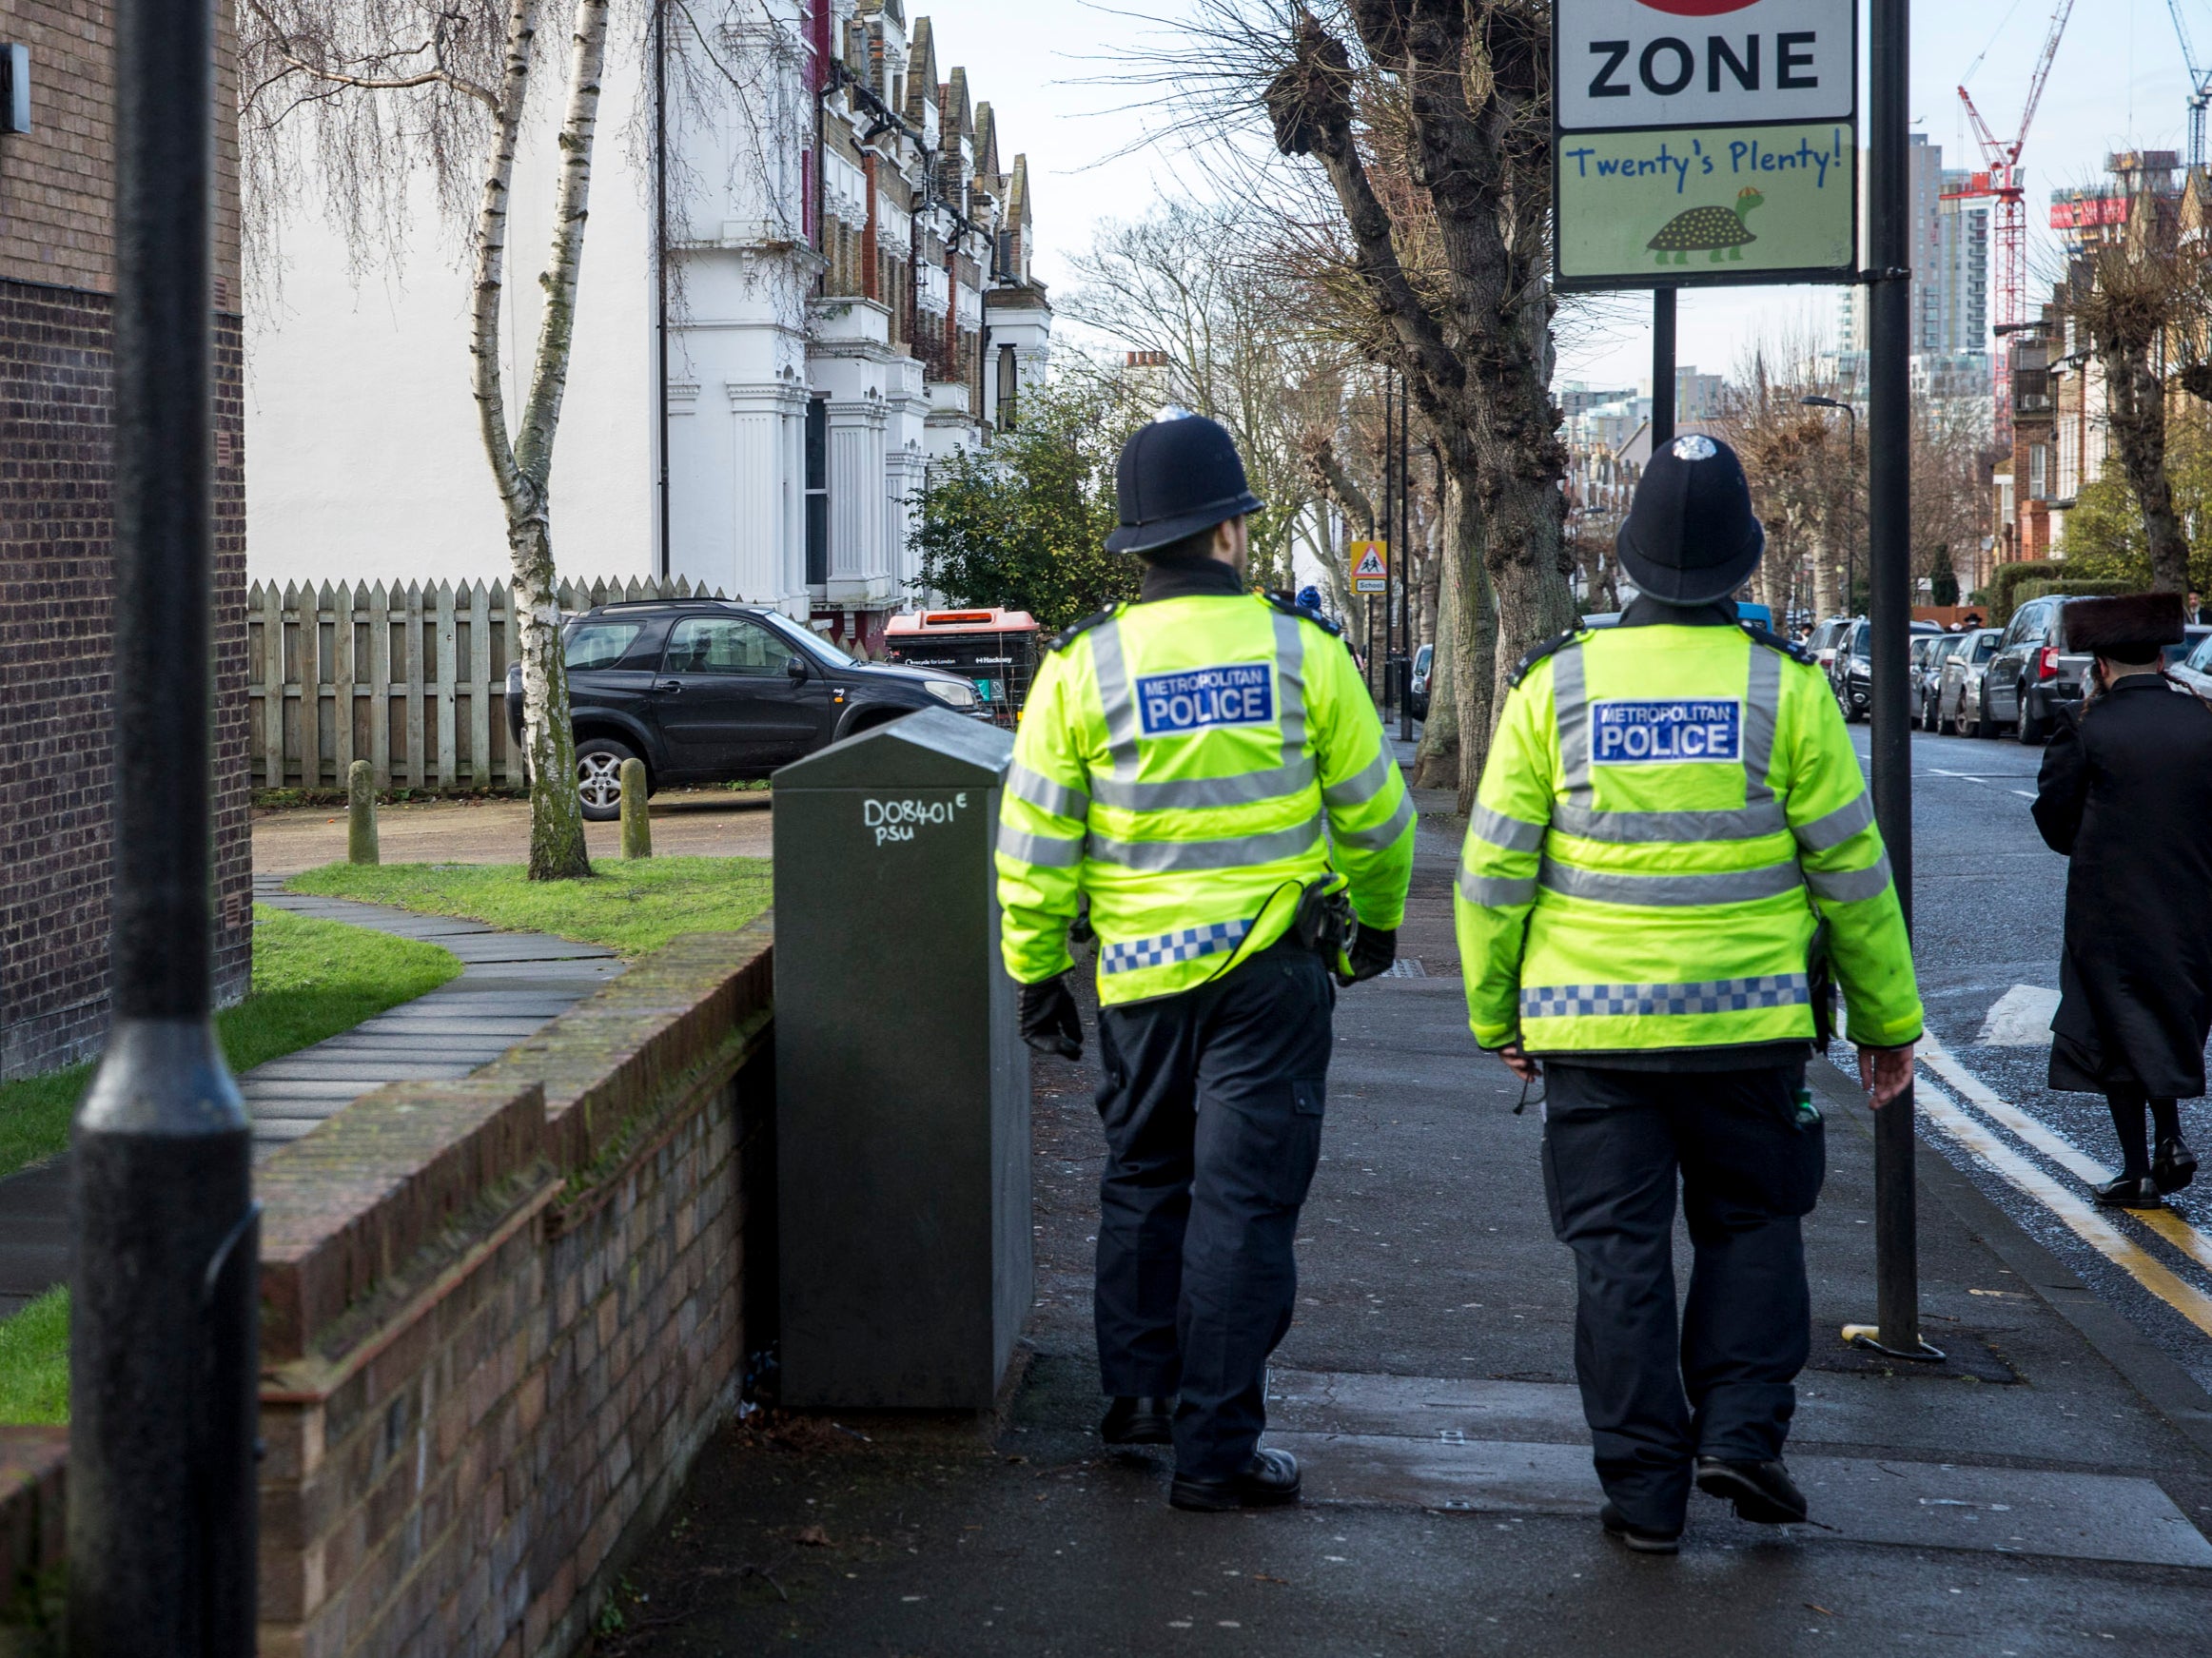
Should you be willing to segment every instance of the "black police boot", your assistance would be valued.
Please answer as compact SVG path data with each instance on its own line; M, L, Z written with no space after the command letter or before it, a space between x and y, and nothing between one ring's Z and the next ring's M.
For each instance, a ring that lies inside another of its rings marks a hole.
M1671 1555L1678 1553L1680 1533L1678 1530L1671 1532L1649 1531L1633 1525L1613 1503L1607 1502L1601 1508L1599 1517L1603 1531L1634 1552Z
M2102 1205L2133 1209L2158 1209L2165 1206L2154 1175L2124 1176L2092 1187L2094 1199Z
M1169 1498L1170 1505L1181 1510L1214 1512L1294 1503L1300 1498L1301 1477L1295 1457L1285 1450L1261 1449L1238 1474L1223 1480L1204 1480L1178 1473L1172 1482Z
M2197 1167L2197 1159L2179 1135L2159 1140L2152 1166L2152 1180L2160 1193L2169 1193L2183 1189L2192 1182Z
M1173 1401L1165 1397L1143 1396L1117 1396L1111 1400L1100 1426L1101 1438L1109 1446L1165 1445L1172 1443L1170 1419Z
M1807 1502L1780 1460L1738 1461L1700 1455L1696 1462L1695 1484L1708 1494L1732 1501L1738 1518L1754 1523L1779 1525L1801 1523L1807 1518Z

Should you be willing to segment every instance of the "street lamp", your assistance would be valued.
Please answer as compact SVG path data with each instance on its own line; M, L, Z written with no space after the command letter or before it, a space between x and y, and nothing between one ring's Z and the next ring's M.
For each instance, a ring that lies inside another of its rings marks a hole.
M1849 445L1852 500L1856 500L1858 490L1857 482L1856 411L1850 403L1827 396L1810 395L1800 399L1801 405L1840 410L1850 419ZM1846 548L1846 582L1843 610L1849 614L1854 609L1855 576L1855 527L1847 522Z

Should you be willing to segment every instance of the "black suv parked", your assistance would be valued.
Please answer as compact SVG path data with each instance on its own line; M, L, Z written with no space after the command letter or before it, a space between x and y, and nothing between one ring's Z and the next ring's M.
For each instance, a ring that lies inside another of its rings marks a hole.
M650 789L680 783L754 780L837 740L932 705L988 719L971 681L939 671L863 662L775 610L718 600L655 600L604 604L567 621L563 633L583 815L597 822L618 816L620 764L633 756L644 761ZM508 724L519 748L523 739L520 667L508 670Z

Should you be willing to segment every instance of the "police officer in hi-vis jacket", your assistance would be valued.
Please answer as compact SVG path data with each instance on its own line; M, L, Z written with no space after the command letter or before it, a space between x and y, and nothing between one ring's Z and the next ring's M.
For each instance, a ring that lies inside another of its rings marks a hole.
M1295 1500L1301 1476L1289 1453L1261 1449L1265 1362L1292 1320L1296 1221L1318 1160L1331 1044L1332 967L1347 982L1389 967L1408 887L1414 836L1412 805L1371 699L1340 636L1314 611L1245 589L1246 515L1261 509L1226 431L1194 416L1144 426L1123 450L1117 480L1121 526L1106 545L1145 559L1140 599L1079 622L1056 638L1025 706L996 847L1005 959L1022 992L1023 1033L1039 1050L1078 1057L1082 1031L1069 985L1068 928L1084 897L1098 943L1102 1118L1108 1144L1098 1240L1096 1317L1108 1443L1175 1445L1174 1506L1213 1512Z
M1812 1209L1824 1177L1823 1126L1803 1083L1830 962L1877 1106L1908 1083L1923 1017L1902 913L1858 764L1830 688L1806 653L1760 628L1739 623L1733 597L1765 546L1738 459L1724 442L1691 434L1661 449L1644 475L1617 543L1621 566L1641 591L1616 628L1562 634L1520 662L1479 789L1454 900L1473 1032L1526 1081L1547 1081L1543 1171L1555 1232L1575 1251L1578 1292L1576 1368L1603 1488L1605 1530L1638 1551L1674 1552L1693 1483L1750 1520L1790 1524L1807 1511L1780 1458L1811 1336L1800 1219ZM1671 1249L1677 1179L1696 1258L1678 1328Z

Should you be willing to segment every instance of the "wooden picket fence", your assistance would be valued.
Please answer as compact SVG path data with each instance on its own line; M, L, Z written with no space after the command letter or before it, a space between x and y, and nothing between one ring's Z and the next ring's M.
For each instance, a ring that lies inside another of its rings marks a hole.
M522 768L509 742L505 702L506 668L518 653L518 628L508 588L502 583L435 584L252 584L247 596L253 788L343 790L353 760L369 760L379 788L455 791L520 783ZM569 614L613 600L724 596L688 579L563 581L559 602Z

